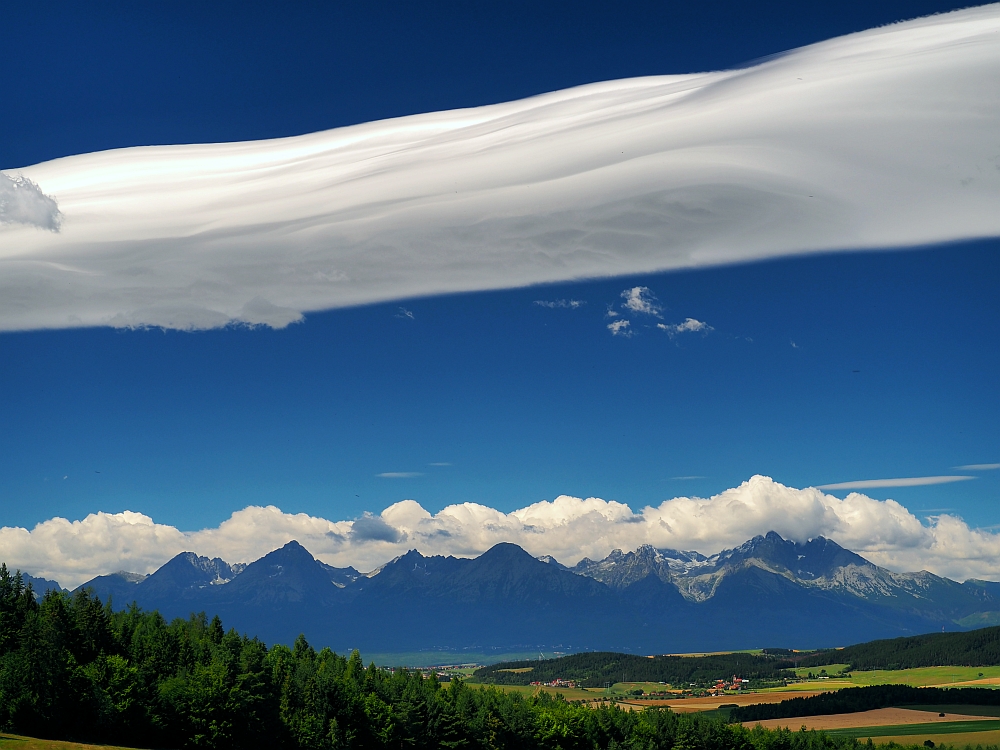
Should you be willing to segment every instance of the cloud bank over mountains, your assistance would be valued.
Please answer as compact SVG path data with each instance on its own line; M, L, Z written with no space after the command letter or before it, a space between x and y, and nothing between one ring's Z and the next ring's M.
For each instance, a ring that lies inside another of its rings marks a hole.
M55 517L30 529L7 527L0 529L0 548L5 563L73 587L98 574L122 570L149 573L183 550L222 558L230 562L250 562L295 538L326 563L369 571L414 547L426 555L476 556L500 541L516 543L535 555L549 554L565 564L574 564L584 556L600 560L613 549L633 550L642 544L711 553L740 544L753 536L773 530L788 540L802 541L822 535L898 573L924 569L959 580L975 577L1000 580L1000 534L970 527L961 519L947 513L920 520L894 500L879 501L855 492L841 500L814 488L792 489L763 476L755 476L741 485L709 498L677 497L635 512L621 502L561 496L507 513L471 502L449 506L433 515L411 499L396 503L377 515L365 514L360 519L335 521L309 515L285 513L273 506L243 508L217 527L186 533L135 512L92 514L77 522Z
M899 247L1000 234L1000 104L994 88L1000 73L1000 5L990 5L880 28L813 45L741 70L604 82L488 107L418 115L272 141L132 148L70 157L10 172L0 180L4 217L0 223L0 330L107 325L201 329L233 324L287 326L309 311L441 293L493 289L590 277L641 273L819 251Z

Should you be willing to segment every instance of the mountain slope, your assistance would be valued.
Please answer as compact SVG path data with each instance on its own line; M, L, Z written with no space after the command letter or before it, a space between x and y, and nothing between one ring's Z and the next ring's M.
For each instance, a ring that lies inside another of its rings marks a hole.
M748 575L751 567L779 576L797 585L836 596L841 595L889 609L896 609L919 618L948 624L975 613L1000 607L1000 585L988 582L960 584L924 571L900 574L881 568L830 540L820 537L801 543L785 540L774 532L753 538L739 547L708 557L668 550L657 550L647 546L626 555L615 549L605 560L596 562L585 559L573 569L618 589L650 575L673 584L688 601L703 602L713 599L723 581L734 575ZM763 586L771 588L779 584L772 582Z
M380 652L428 649L593 650L657 653L726 650L767 646L821 647L935 631L961 629L960 618L1000 611L1000 584L972 581L961 584L925 572L902 574L890 572L822 537L798 544L771 532L713 556L643 546L633 552L615 551L602 561L583 560L570 570L549 558L535 558L516 545L501 543L474 559L422 555L415 549L364 575L352 568L337 569L319 561L294 540L245 567L184 552L148 577L119 573L85 583L123 607L134 600L143 608L158 608L168 619L199 611L222 616L227 625L259 635L266 641L290 643L301 632L312 642L341 650L355 648Z

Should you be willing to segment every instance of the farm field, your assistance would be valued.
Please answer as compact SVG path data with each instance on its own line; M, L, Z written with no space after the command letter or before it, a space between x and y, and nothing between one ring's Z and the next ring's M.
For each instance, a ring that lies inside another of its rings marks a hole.
M605 700L610 696L603 689L595 688L560 688L541 686L494 685L490 686L508 693L517 693L528 696L542 692L546 692L552 695L560 694L567 700L572 701L576 700L593 701ZM469 683L471 687L475 688L487 686Z
M763 689L762 692L787 692L835 690L843 688L883 684L903 684L920 687L1000 686L1000 666L976 667L941 666L894 670L855 671L848 677L831 677L827 679L813 679L780 687ZM795 672L803 677L811 671L816 674L819 668L796 668ZM825 669L832 674L840 671L848 665L828 665Z
M875 736L871 737L873 744L880 745L892 743L903 745L921 745L928 739L937 745L946 744L951 747L957 748L972 747L985 747L989 745L1000 745L1000 729L991 731L942 733L931 731L926 734L914 734Z
M676 699L652 699L646 700L618 699L618 703L626 703L640 707L651 706L667 707L678 713L691 713L717 710L720 706L745 705L765 703L778 703L788 698L787 694L773 693L751 693L747 693L717 696ZM823 691L815 691L801 694L795 697L809 697Z
M994 716L947 713L941 717L940 712L920 710L909 708L883 708L863 712L763 720L743 723L749 727L760 725L768 729L785 728L796 729L802 726L812 730L835 731L839 734L864 737L875 727L890 727L894 734L906 734L911 726L916 732L924 731L920 725L935 724L947 726L961 725L962 731L974 731L978 729L1000 729L1000 719Z
M93 745L62 741L39 739L4 733L0 733L0 750L127 750L129 749L105 745Z
M648 685L648 689L661 689L665 686L654 683L616 683L609 692L601 688L561 688L542 686L525 686L499 685L491 686L506 692L515 692L524 695L533 695L539 692L547 692L554 695L559 694L568 700L603 701L613 698L619 705L668 707L677 713L688 713L717 710L721 705L747 705L757 703L777 703L790 697L785 693L746 693L708 697L666 698L660 697L642 698L627 695L627 690ZM798 692L795 697L808 697L825 691ZM468 683L473 687L481 687L474 683Z

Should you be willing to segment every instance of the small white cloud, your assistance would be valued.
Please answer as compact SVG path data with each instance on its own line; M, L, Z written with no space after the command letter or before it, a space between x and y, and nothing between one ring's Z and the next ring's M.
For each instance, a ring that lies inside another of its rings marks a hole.
M617 320L607 325L608 331L609 329L614 336L631 337L636 333L630 329L630 321L625 319Z
M957 482L974 479L977 477L958 475L935 476L900 478L878 479L861 480L827 484L817 485L816 489L833 490L888 488L909 487L935 485Z
M672 338L676 335L699 332L705 335L715 329L706 323L692 318L687 318L683 323L675 324L668 324L658 323L657 328L663 330Z
M398 318L414 320L415 317L413 312L403 307L399 307L399 312L394 316Z
M659 316L662 308L657 304L657 300L648 287L641 286L637 286L632 288L624 290L621 295L625 301L622 305L623 308L635 313Z
M983 464L971 464L952 467L958 470L969 471L984 471L1000 469L1000 463L987 463Z
M453 465L449 462L433 462L427 465L437 467L448 467Z
M552 309L560 308L571 309L577 309L587 303L581 300L571 300L559 299L550 301L542 300L535 300L533 304Z
M398 479L401 478L413 478L422 476L423 472L384 472L376 475L377 477L382 478Z
M18 223L58 232L62 217L56 201L52 197L45 195L36 183L22 176L11 177L0 171L0 224Z
M791 348L798 349L800 348L794 341L790 341Z
M689 475L685 476L677 476L670 478L673 480L696 480L703 479L706 477L699 475Z

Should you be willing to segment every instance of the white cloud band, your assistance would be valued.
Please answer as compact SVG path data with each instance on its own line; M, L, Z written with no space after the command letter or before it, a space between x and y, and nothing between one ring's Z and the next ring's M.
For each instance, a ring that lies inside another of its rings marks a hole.
M620 502L562 496L506 513L474 503L453 504L433 515L411 499L396 503L378 515L368 514L354 521L333 521L304 514L287 514L275 507L249 507L236 512L218 527L185 533L138 513L96 513L74 523L57 517L39 524L32 530L8 527L0 529L0 558L9 565L74 586L95 575L122 569L148 573L179 552L189 550L234 562L251 561L295 538L327 563L370 570L413 547L425 554L477 555L502 540L517 543L535 555L549 554L570 565L584 556L603 559L613 548L632 549L647 543L660 548L695 549L707 554L740 544L752 536L772 530L799 542L821 534L895 571L927 570L961 580L970 577L1000 579L1000 534L972 528L953 515L941 514L923 522L894 500L879 501L854 492L841 500L814 488L794 489L757 475L739 486L709 498L677 497L635 512Z
M743 70L605 82L488 107L420 115L273 141L132 148L65 158L21 170L59 205L63 218L60 233L37 231L47 219L0 224L0 330L97 325L209 328L235 322L281 327L299 319L302 312L440 293L501 288L615 274L633 274L807 252L905 246L1000 234L1000 173L996 143L1000 115L994 82L1000 77L1000 5L989 5L881 28L811 46Z
M942 476L934 476L899 478L861 480L819 485L816 489L829 490L842 490L888 488L924 486L943 484L971 480L977 478L972 476L956 475L944 475Z

